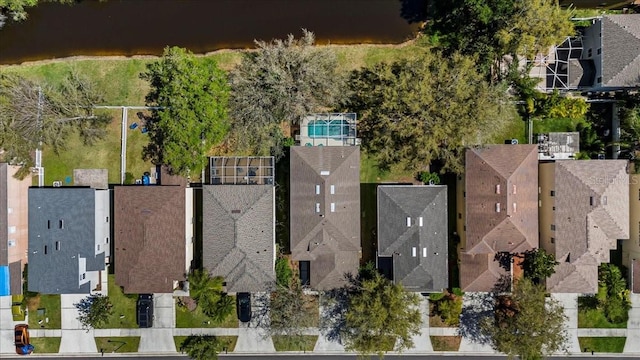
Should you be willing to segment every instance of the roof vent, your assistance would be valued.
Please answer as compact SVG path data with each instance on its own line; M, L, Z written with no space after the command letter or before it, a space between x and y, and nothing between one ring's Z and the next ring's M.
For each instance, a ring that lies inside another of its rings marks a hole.
M241 213L241 210L231 210L232 215L233 214L237 214Z

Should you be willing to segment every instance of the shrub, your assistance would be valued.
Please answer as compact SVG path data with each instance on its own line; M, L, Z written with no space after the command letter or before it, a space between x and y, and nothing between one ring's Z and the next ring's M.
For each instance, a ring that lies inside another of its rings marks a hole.
M445 294L443 293L433 293L429 294L429 299L434 302L439 301L444 298Z
M465 294L464 293L460 288L453 288L452 291L453 294L459 297L461 297Z
M290 282L292 277L292 271L289 265L287 258L280 256L276 260L275 268L276 274L276 280L278 285L286 287L289 287Z
M450 326L455 326L459 324L459 319L462 312L462 302L460 298L456 298L454 299L450 299L439 301L437 305L437 309L441 317L446 324Z
M628 313L629 307L627 303L623 299L616 297L610 297L604 305L604 313L608 320L612 323L620 323L624 322L628 320Z
M418 179L419 180L425 184L431 184L436 185L440 184L440 179L437 173L433 173L426 171L421 171L423 172L419 172L417 177Z

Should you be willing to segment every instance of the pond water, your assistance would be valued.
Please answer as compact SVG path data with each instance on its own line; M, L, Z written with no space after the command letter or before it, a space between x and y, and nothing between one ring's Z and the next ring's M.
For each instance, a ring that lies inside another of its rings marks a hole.
M167 44L185 47L198 54L225 48L252 48L254 39L282 38L291 33L299 37L303 27L316 33L318 44L383 43L399 43L413 37L423 17L426 0L110 0L101 2L86 0L71 6L45 3L29 10L29 19L20 23L8 23L0 32L0 65L81 55L159 55Z

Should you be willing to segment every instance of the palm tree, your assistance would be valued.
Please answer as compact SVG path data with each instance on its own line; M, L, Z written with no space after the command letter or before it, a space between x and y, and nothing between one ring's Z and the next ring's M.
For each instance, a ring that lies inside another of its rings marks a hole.
M190 295L200 306L200 302L205 301L203 297L209 297L213 294L218 294L222 292L223 284L223 277L211 277L207 271L199 269L192 272L189 276Z

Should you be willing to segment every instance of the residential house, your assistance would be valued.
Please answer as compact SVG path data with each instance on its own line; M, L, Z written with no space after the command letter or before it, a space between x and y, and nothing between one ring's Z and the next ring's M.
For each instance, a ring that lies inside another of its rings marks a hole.
M606 15L592 20L592 25L581 30L577 37L569 37L561 44L552 48L549 54L536 57L530 76L541 78L539 89L545 91L551 91L555 89L564 90L593 91L607 91L640 88L640 14L621 14L617 15Z
M33 187L28 190L29 216L29 246L28 291L50 294L87 294L101 290L102 277L107 275L105 271L110 251L110 204L109 191L83 187Z
M640 174L629 174L629 181L629 239L622 242L622 264L626 266L629 270L629 276L631 291L635 293L640 293Z
M559 263L554 274L546 281L547 290L553 293L598 293L598 265L604 262L609 262L610 250L617 248L617 239L629 239L629 187L628 162L624 160L561 160L554 162L540 164L540 246L550 253L554 254Z
M391 270L390 278L397 284L402 284L406 290L416 292L440 292L448 287L448 240L447 209L447 187L440 185L421 186L405 185L380 185L377 189L377 218L378 268Z
M114 186L114 236L115 258L115 282L127 293L170 293L184 289L184 282L192 264L194 235L193 200L193 189L186 186L186 180L182 177L170 175L164 167L159 171L157 185L144 185Z
M360 184L359 180L360 158L360 149L356 146L296 146L291 148L290 169L290 244L292 259L298 262L300 276L302 283L316 290L327 290L339 287L345 284L345 274L349 273L355 275L358 270L361 254L360 235Z
M0 163L0 230L0 268L3 269L0 276L0 296L22 294L23 288L23 270L28 261L28 190L31 183L31 176L27 176L24 180L18 180L14 176L21 167L9 165L5 163Z
M505 275L510 280L513 263L505 265L500 259L500 255L506 253L515 254L524 252L538 247L538 150L536 145L489 145L467 149L464 179L459 177L460 183L458 187L463 192L458 198L458 230L461 240L460 271L460 283L463 291L490 292Z
M203 185L203 247L202 254L204 267L211 275L224 277L227 292L261 292L273 289L275 284L275 214L274 157L212 157L210 161L210 182L218 185Z

